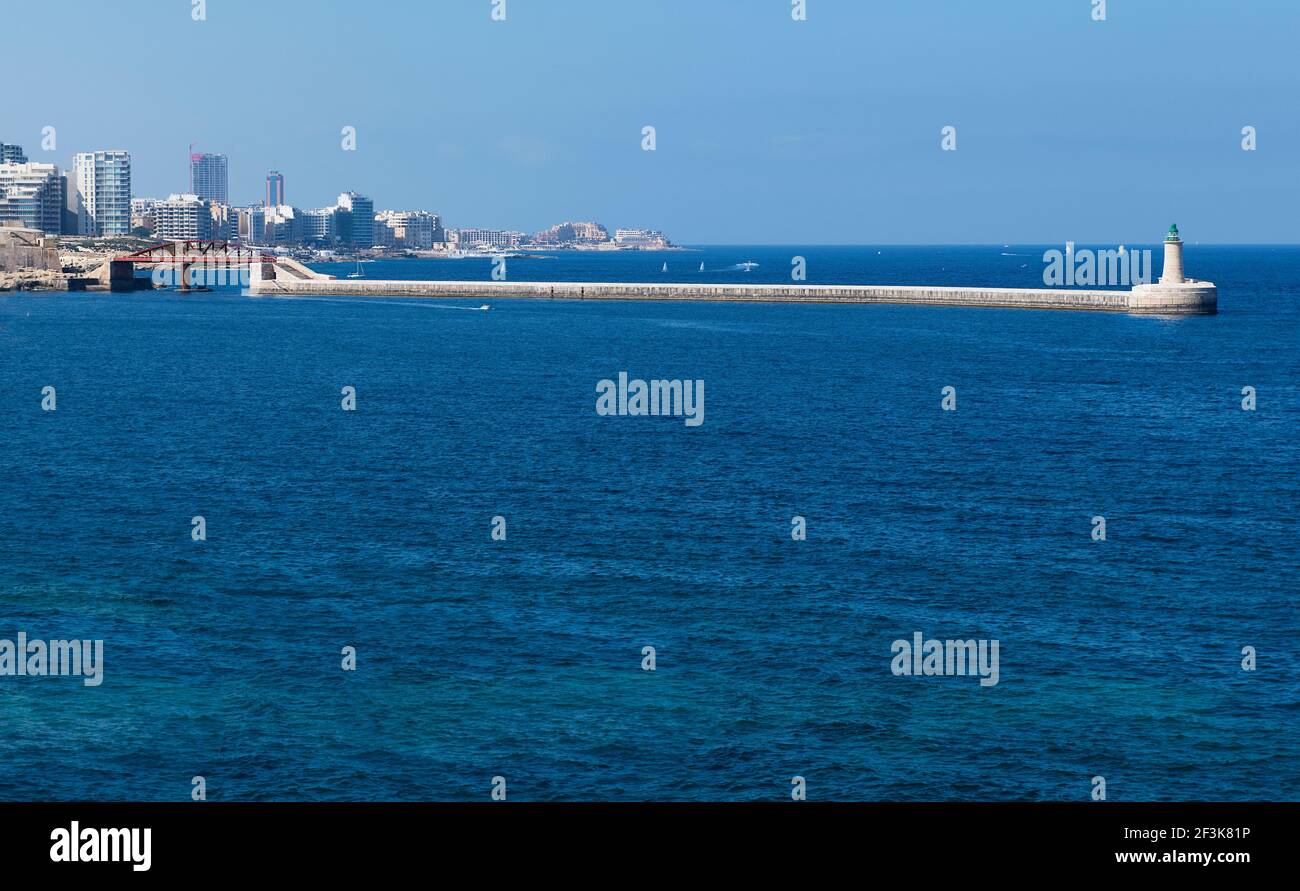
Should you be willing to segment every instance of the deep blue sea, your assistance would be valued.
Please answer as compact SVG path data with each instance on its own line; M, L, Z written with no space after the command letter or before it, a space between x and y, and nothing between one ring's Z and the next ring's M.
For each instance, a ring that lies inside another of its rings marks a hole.
M1219 316L1167 319L1099 313L937 307L497 300L486 313L452 300L252 298L230 289L197 294L0 294L0 639L103 639L104 683L93 688L67 677L0 677L0 799L189 799L192 776L206 778L208 799L489 799L494 775L505 777L510 799L789 800L792 776L806 777L808 799L1087 799L1101 775L1110 800L1300 799L1300 520L1300 248L1186 246L1187 273L1219 284ZM567 254L507 261L511 279L789 282L792 255L806 256L809 282L1041 285L1043 246L921 248L718 247L668 254ZM597 416L595 384L618 375L705 380L705 419ZM924 636L1000 641L1000 683L984 688L975 677L895 677L891 642ZM487 278L489 260L370 263L367 277ZM356 387L357 411L341 410L341 387ZM206 518L207 541L191 540L192 516ZM56 387L57 411L41 411L44 386ZM939 408L945 386L957 390L957 412ZM806 517L807 540L791 540L793 516ZM341 670L343 647L356 647L357 671ZM1106 517L1107 541L1092 540L1093 516ZM1257 388L1258 410L1241 410L1245 386ZM493 516L506 517L506 540L491 539ZM1242 670L1242 648L1255 647L1258 669ZM656 671L642 671L644 646L656 648Z

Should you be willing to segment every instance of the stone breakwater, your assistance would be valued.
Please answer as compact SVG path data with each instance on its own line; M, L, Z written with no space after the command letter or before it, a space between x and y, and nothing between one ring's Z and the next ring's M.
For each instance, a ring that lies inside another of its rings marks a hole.
M729 301L748 302L898 304L1077 310L1164 314L1209 314L1217 311L1217 291L1211 283L1191 282L1178 285L1143 285L1130 291L850 285L789 285L779 284L723 285L491 281L471 282L336 279L316 273L296 263L254 264L249 288L252 294L335 295L485 300L511 298L572 300Z

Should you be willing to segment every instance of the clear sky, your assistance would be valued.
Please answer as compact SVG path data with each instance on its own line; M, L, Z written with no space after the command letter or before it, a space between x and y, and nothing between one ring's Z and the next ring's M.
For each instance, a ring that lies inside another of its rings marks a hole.
M806 0L807 21L793 21L790 0L506 0L506 20L494 22L490 0L206 0L206 21L192 20L193 0L5 0L1 24L6 56L0 83L0 141L22 143L32 159L68 165L74 151L122 147L132 152L135 195L161 197L188 187L187 144L229 155L232 202L260 203L267 169L285 173L287 201L301 207L327 206L346 188L371 195L377 207L441 212L447 225L535 230L568 219L661 229L678 243L1150 243L1175 220L1189 242L1300 242L1300 3L1295 0L1108 0L1105 22L1092 20L1093 0ZM356 126L357 151L342 151L341 129ZM957 151L941 151L941 128L957 130ZM40 150L44 126L56 126L57 150ZM642 151L642 127L656 127L656 151ZM1242 151L1244 126L1256 127L1258 150Z

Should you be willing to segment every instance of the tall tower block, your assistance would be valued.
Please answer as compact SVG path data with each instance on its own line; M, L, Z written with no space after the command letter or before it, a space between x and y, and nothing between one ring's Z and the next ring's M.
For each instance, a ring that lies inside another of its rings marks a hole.
M1164 263L1160 280L1160 284L1182 284L1186 281L1183 272L1182 252L1183 244L1176 224L1170 226L1169 232L1165 240L1164 253Z

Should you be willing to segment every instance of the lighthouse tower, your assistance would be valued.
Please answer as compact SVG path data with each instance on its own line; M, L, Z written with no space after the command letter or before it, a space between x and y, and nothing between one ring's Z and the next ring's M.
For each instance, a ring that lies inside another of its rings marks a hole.
M1164 264L1159 284L1136 284L1129 294L1128 312L1165 315L1212 314L1217 313L1217 287L1211 282L1185 278L1183 269L1182 254L1183 243L1176 225L1172 225L1165 240Z
M1183 244L1176 224L1170 226L1169 232L1165 240L1164 255L1164 262L1160 284L1165 285L1173 285L1182 284L1186 281L1183 272L1182 252Z

